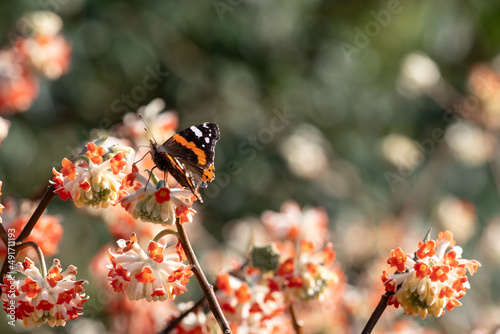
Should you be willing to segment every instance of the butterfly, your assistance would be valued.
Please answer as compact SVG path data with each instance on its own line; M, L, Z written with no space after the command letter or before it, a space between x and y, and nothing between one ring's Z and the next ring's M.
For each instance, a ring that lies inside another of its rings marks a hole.
M220 133L218 124L207 122L192 126L177 133L160 145L155 140L150 140L150 152L156 168L165 173L170 173L177 181L182 186L188 189L203 203L201 196L198 191L200 187L207 188L207 182L211 182L215 177L214 159L215 153L215 146L220 137Z

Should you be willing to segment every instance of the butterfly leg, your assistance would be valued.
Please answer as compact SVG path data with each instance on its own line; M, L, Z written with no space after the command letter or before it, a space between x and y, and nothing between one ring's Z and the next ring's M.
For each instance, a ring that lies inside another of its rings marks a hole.
M145 188L146 188L150 181L153 173L153 171L156 167L157 166L153 166L153 167L150 171L147 183L146 182Z

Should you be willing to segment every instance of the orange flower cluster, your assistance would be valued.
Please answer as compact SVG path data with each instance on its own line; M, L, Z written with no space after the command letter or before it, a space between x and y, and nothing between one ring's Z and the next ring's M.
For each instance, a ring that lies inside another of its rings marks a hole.
M332 243L327 241L328 220L324 211L320 208L308 208L303 210L295 203L290 201L283 204L281 212L266 211L262 216L264 226L268 228L268 234L274 242L264 246L253 246L249 260L243 265L237 265L229 272L218 272L216 285L218 289L216 296L233 333L272 334L290 334L295 333L290 312L291 308L300 307L307 304L324 301L325 296L341 284L342 278L334 264L336 256ZM186 333L211 334L217 324L211 315L196 313L196 317L186 317L176 328L175 334Z
M132 166L132 172L128 174L121 187L126 193L119 201L122 207L136 219L146 222L150 222L167 225L172 225L178 217L182 223L191 222L194 216L195 211L191 208L192 202L193 204L191 191L180 188L168 188L164 181L156 181L153 177L151 180L140 174L136 165Z
M387 261L392 267L396 267L397 272L390 276L384 271L381 278L386 290L394 292L387 303L396 307L402 306L406 314L424 319L429 315L438 317L445 313L445 308L449 311L455 307L461 305L459 299L466 295L466 289L470 288L466 273L474 274L480 265L479 261L462 259L462 249L456 245L451 232L439 232L437 240L420 241L414 257L410 254L406 254L399 248L390 252L391 256Z
M128 147L115 146L107 147L99 146L93 142L89 142L82 154L71 161L65 158L62 160L62 167L60 172L53 170L54 176L52 183L55 185L55 193L59 194L60 198L64 200L71 199L77 207L88 206L96 208L106 207L110 204L116 204L120 195L119 193L121 184L126 175L124 171L128 167L134 151Z
M147 252L141 248L137 241L137 237L133 234L130 240L126 240L122 239L118 240L118 247L115 252L109 251L109 264L108 264L110 283L114 292L119 292L125 294L131 300L145 299L148 301L163 301L169 298L173 299L178 295L187 291L186 285L193 274L189 265L184 264L185 258L184 252L179 242L176 246L163 247L153 241L148 244Z
M56 79L67 72L70 63L71 47L67 40L61 35L62 21L59 16L51 12L39 11L27 14L17 22L21 34L10 34L9 37L12 47L0 51L0 115L5 115L27 110L38 94L38 76L43 76L52 80Z
M4 309L8 315L12 314L13 318L23 320L25 326L39 326L46 322L51 326L58 326L63 325L69 320L78 318L81 314L82 306L88 299L83 292L84 288L83 284L89 282L82 280L76 281L76 267L71 265L67 269L63 271L58 260L54 260L53 264L47 274L42 274L30 259L26 258L23 263L17 263L14 267L12 271L22 273L27 277L23 280L15 279L9 274L4 277L3 284L0 284L2 291L2 300L4 304Z

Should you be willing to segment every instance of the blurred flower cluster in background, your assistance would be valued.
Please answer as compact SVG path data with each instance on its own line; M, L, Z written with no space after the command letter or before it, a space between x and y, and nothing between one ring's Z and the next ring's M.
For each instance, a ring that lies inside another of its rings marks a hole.
M373 333L497 333L500 329L500 212L500 40L498 36L500 3L479 1L366 1L342 2L323 0L305 1L219 0L196 3L172 1L114 1L53 0L34 2L1 2L0 9L2 38L0 48L0 174L4 224L20 229L53 176L52 169L61 170L61 159L77 155L85 143L111 133L136 149L136 161L148 151L149 138L135 112L139 111L159 144L179 130L206 121L219 124L221 136L216 148L215 179L201 193L205 202L192 205L197 214L186 227L208 279L224 291L227 309L245 300L248 327L261 320L247 310L258 303L263 317L282 308L282 295L271 306L262 300L272 293L270 285L247 285L253 291L252 300L234 294L245 285L234 277L224 285L225 273L240 267L254 245L263 246L272 239L282 241L280 264L298 254L282 240L300 245L301 238L306 238L315 250L331 248L337 256L327 279L330 288L321 291L322 305L316 300L295 309L307 333L359 333L385 291L380 279L381 272L393 273L386 262L393 249L413 250L432 227L434 240L440 231L450 231L463 250L464 258L478 260L482 266L472 278L462 305L438 318L416 319L403 313L402 309L388 308ZM30 237L39 244L46 256L78 267L78 276L89 280L84 289L91 298L83 305L84 315L61 328L42 327L45 333L148 333L163 329L169 319L202 295L194 280L187 285L188 291L172 302L131 301L108 290L105 263L110 246L117 239L128 239L136 231L143 246L159 231L157 225L137 222L118 205L104 210L78 209L72 204L56 198ZM200 311L183 320L188 329L214 320ZM293 278L283 266L280 277L293 289ZM277 333L286 332L289 319L272 328ZM12 330L5 321L0 321L0 333ZM299 299L311 291L296 291L290 294ZM152 161L145 158L140 167L152 169ZM315 272L306 260L303 265Z

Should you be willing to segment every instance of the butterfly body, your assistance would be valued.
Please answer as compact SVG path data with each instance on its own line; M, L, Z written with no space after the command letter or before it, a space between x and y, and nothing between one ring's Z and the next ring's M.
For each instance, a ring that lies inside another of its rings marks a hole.
M171 137L161 145L154 141L150 141L151 153L156 168L166 173L170 173L178 182L182 186L188 189L203 203L202 199L198 191L199 187L206 187L208 182L212 181L215 177L214 170L214 165L215 145L220 136L219 127L214 123L202 123L183 130Z

